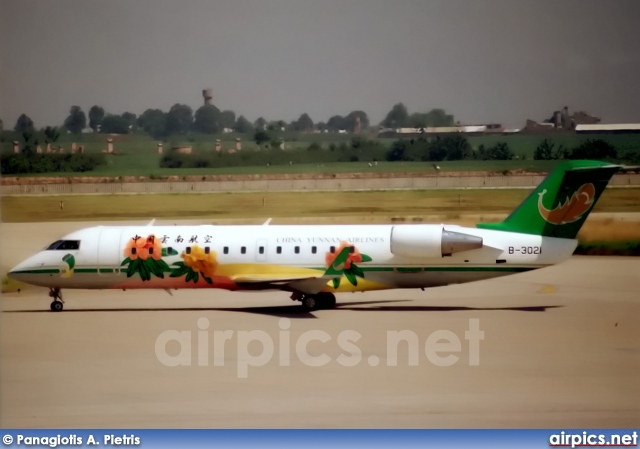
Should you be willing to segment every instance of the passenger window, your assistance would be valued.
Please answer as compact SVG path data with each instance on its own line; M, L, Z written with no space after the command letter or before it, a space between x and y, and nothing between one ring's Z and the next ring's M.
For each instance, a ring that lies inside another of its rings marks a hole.
M148 252L151 256L153 253L154 248L152 247L151 246L148 250Z
M190 254L191 252L191 247L189 246L187 247L186 248L186 254Z
M246 254L246 247L242 246L241 249L241 254Z
M335 246L331 246L330 249L330 253L335 253Z
M210 252L210 248L208 245L204 250L205 254L209 254Z
M134 247L132 248L131 249L131 254L134 255L137 253L137 249L138 248Z
M264 248L265 247L261 246L259 248L259 254L264 254Z
M353 254L355 250L355 247L354 246L350 246L350 250L349 248L350 253L351 253Z
M230 253L229 252L229 249L226 245L223 249L223 253L226 254Z
M280 246L279 245L276 249L277 254L281 254L282 252L282 247Z
M173 253L173 249L172 247L168 247L167 252L167 254L171 255L172 251Z
M299 246L295 246L294 251L297 254L301 253L300 252L300 248Z
M316 246L312 246L311 250L312 254L316 254L317 250L317 247Z

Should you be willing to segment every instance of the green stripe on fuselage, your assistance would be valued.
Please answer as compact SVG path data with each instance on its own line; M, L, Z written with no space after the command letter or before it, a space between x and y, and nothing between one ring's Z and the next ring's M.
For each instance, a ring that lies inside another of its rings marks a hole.
M543 266L523 267L495 266L450 266L410 267L361 267L359 268L364 272L395 272L406 274L424 272L491 272L523 272L533 270ZM319 270L322 268L314 268Z
M542 267L520 267L498 266L431 266L428 267L360 267L363 272L395 272L406 274L423 272L524 272ZM104 273L112 273L115 271L111 268L76 268L74 271L75 275L85 273L89 274ZM32 270L23 270L12 272L15 274L56 274L61 271L58 269L34 269ZM313 268L318 270L322 270L325 268Z

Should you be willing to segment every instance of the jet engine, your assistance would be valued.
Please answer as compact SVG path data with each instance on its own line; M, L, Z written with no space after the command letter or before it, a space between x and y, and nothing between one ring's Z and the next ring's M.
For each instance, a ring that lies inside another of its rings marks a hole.
M450 256L455 253L483 248L483 238L463 233L446 230L443 225L399 225L393 227L391 232L390 247L392 254L398 256L428 258L439 258Z

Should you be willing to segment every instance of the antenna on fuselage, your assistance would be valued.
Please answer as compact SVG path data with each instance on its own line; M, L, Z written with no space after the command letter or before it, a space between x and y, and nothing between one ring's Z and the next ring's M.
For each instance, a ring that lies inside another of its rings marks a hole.
M268 226L270 223L272 219L273 218L270 218L264 222L263 225L264 226Z
M155 218L151 220L147 225L148 226L153 226L156 220Z

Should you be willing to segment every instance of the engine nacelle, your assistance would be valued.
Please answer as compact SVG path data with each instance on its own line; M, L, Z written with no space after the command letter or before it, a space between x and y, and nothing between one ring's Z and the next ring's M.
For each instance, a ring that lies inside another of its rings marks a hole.
M423 258L440 258L460 252L483 248L483 239L480 237L453 231L445 230L443 225L399 225L393 227L391 232L390 247L391 253L397 256Z

